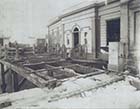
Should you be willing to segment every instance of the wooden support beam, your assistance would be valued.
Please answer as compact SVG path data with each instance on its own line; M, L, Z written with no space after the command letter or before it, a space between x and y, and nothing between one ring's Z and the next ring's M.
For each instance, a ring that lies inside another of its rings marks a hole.
M5 72L4 70L4 75L6 75L9 71L9 67Z
M18 76L16 72L12 71L12 90L13 92L17 92L18 90Z
M0 63L1 67L1 83L2 81L1 87L2 93L5 93L6 91L6 86L5 79L4 68L4 64Z
M25 67L36 66L40 65L44 65L45 63L46 62L41 62L39 63L34 63L24 64Z
M35 85L41 88L45 87L52 81L54 80L49 80L47 81L35 74L35 73L28 70L19 66L15 65L5 61L1 60L0 59L0 63L2 63L9 67L10 68L17 73L31 82Z
M47 72L46 69L42 71L32 70L34 69L27 68L30 72L34 72L37 76L42 78L46 80L53 80L54 78L49 76L48 74L48 70Z
M90 67L77 64L73 65L75 66L66 66L66 68L68 68L72 69L76 72L81 74L85 74L98 71L100 69L92 68Z
M25 67L38 66L48 64L58 63L65 62L65 60L54 60L56 61L51 60L53 61L42 62L32 63L22 65Z
M71 72L64 71L64 68L73 67L77 65L78 64L72 64L64 66L56 67L49 65L43 62L40 63L26 64L23 65L26 67L32 72L35 72L37 75L42 77L43 78L48 80L49 79L53 79L53 72L56 72L58 75L61 71L61 75L65 75L67 73L65 72L69 73ZM39 70L35 70L29 69L29 67L34 67L38 65L44 65L45 66L43 70L42 68L43 71ZM78 75L80 74L77 73L73 73L74 76L75 74ZM72 74L72 72L70 73Z
M32 57L28 57L29 62L34 62L32 63L36 62L40 63L38 62L46 62L55 61L53 62L57 61L60 61L61 57L52 58L52 56L42 56L44 57L39 56L36 56Z
M23 79L19 81L18 86L18 90L20 90L20 89L25 82L26 80L26 78L23 78Z

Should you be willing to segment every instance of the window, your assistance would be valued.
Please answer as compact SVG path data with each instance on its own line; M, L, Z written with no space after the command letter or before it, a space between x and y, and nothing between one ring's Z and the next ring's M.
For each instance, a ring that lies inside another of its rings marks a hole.
M84 34L85 38L86 37L88 33L86 31Z
M85 44L87 44L87 38L84 39Z
M79 29L76 27L73 32L73 43L75 49L79 44Z
M79 32L79 29L76 27L74 30L74 32Z
M69 45L69 42L70 44L68 37L67 39L67 45Z
M67 45L71 44L70 43L69 38L69 34L67 34L66 37Z

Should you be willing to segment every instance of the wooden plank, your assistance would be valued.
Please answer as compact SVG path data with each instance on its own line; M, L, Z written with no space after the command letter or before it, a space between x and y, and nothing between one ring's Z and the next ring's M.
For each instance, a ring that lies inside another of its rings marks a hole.
M23 66L30 67L38 67L35 65L42 65L43 64L43 67L45 64L45 67L42 68L44 69L34 70L28 68L30 71L35 73L42 78L46 79L44 80L56 79L54 78L58 79L62 79L71 77L79 75L79 74L71 72L70 72L63 68L66 68L66 66L56 67L43 63L34 63L36 64L27 64ZM73 65L70 64L69 66L76 66L72 64ZM62 62L66 62L64 61L59 61ZM57 61L56 63L58 63Z
M22 65L25 67L29 67L29 68L33 67L44 66L45 64L49 64L60 63L65 62L65 60L54 60L56 61L51 61L45 62L33 63L26 64Z
M48 71L46 69L43 69L42 71L41 70L39 71L38 70L34 70L29 68L28 69L30 72L34 72L39 77L40 77L48 81L48 80L54 80L55 81L55 78L51 77L48 75ZM27 68L26 68L27 69Z
M4 75L6 75L9 71L11 69L8 68L5 72L4 70Z
M44 65L46 63L44 62L39 62L41 63L36 63L24 64L25 67L36 66L40 65Z

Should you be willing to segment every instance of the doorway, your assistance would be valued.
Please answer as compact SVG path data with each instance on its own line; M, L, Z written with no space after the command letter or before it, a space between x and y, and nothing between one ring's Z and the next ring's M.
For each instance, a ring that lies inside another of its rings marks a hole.
M120 17L119 19L115 19L107 21L107 44L108 46L109 42L119 42L120 40Z
M118 57L119 53L119 46L120 46L118 42L120 42L120 19L115 19L107 21L107 43L109 51L108 56L109 56L108 59L108 68L109 70L118 71L119 69L119 55Z
M73 32L73 44L74 48L78 47L79 43L79 29L76 27Z

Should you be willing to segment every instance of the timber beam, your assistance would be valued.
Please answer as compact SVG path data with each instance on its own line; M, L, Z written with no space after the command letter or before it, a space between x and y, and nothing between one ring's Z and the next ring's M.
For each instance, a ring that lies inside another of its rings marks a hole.
M0 66L1 64L1 73L0 71L1 75L1 83L2 81L1 86L2 93L5 93L6 91L6 84L4 71L4 64L1 63Z
M25 83L26 79L27 78L24 78L20 80L18 84L18 88L19 90L24 83Z

